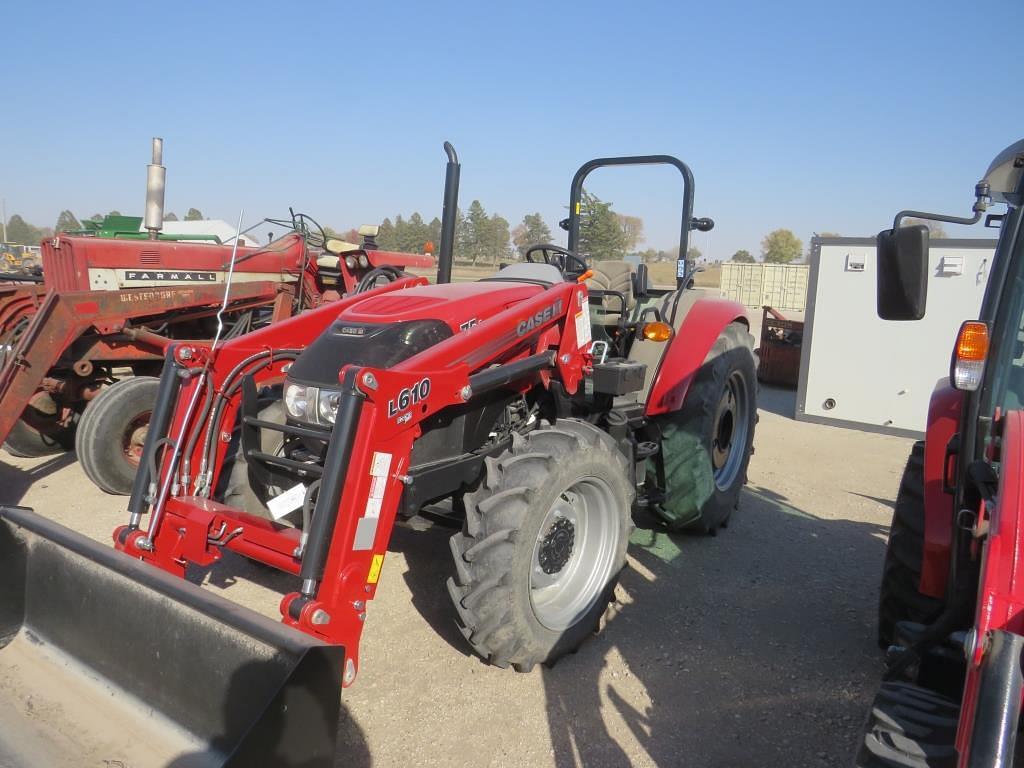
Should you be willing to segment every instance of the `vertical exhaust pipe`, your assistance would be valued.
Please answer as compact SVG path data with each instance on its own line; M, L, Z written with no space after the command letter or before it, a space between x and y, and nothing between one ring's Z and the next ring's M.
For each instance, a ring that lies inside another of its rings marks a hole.
M446 141L443 146L448 158L445 181L440 243L438 258L437 284L451 282L454 243L458 205L458 200L460 169L457 153L451 143Z
M162 138L153 137L152 142L152 161L147 168L147 181L144 226L149 232L149 238L155 240L158 236L163 224L166 177L166 169L162 164Z

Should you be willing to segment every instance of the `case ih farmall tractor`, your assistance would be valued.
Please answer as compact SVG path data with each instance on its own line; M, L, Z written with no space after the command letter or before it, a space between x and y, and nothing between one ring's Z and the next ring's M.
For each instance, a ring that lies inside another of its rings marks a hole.
M459 168L453 148L449 152L437 285L410 275L221 343L175 342L169 346L125 525L114 531L115 553L22 509L0 508L0 582L19 605L0 604L0 628L15 639L0 650L0 676L25 652L35 657L52 645L71 660L56 675L83 667L121 691L142 695L153 717L118 726L133 742L102 754L129 762L131 744L166 744L158 718L168 718L215 765L331 765L340 688L356 679L361 634L396 521L433 504L461 530L451 538L453 617L478 655L495 665L526 671L575 649L598 627L624 563L635 509L646 508L670 526L713 533L730 519L745 479L756 419L755 360L744 307L686 289L685 268L674 291L651 289L642 268L619 262L588 263L580 247L582 184L591 170L607 165L667 163L681 171L685 184L679 254L685 257L689 231L713 225L692 215L694 183L688 166L669 156L599 159L580 168L571 188L568 247L536 245L525 259L475 283L450 283ZM296 588L279 603L283 624L271 622L177 577L217 562L230 551L296 576ZM0 707L0 735L17 730ZM73 720L73 703L62 703L62 716Z
M993 201L1008 206L1004 215L988 214L985 225L1002 228L979 319L962 324L952 356L949 380L940 382L931 399L925 440L914 445L898 493L886 555L879 607L879 643L888 650L886 679L874 701L856 764L862 768L885 766L983 768L1007 767L1021 762L1016 745L1022 702L1022 651L1024 647L1024 303L1024 144L1021 140L998 155L977 187L973 217L963 218L905 211L878 237L878 313L884 320L919 320L925 313L928 270L928 230L924 225L899 227L902 217L911 216L961 224L976 224Z
M214 316L222 308L225 338L233 337L397 276L401 266L432 266L432 257L380 251L373 242L374 228L363 229L364 242L358 245L329 238L309 216L294 213L289 220L270 222L287 228L289 233L263 247L239 247L208 242L189 242L161 233L164 186L161 140L155 138L147 192L146 233L139 233L139 219L108 216L109 226L95 226L93 233L61 234L42 242L43 284L0 287L0 441L13 456L39 456L74 448L87 476L107 493L129 493L145 437L166 349L182 339L211 339L216 332Z

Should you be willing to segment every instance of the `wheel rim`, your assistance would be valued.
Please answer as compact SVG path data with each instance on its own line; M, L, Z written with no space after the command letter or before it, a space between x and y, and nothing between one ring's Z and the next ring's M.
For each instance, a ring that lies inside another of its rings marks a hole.
M733 372L727 381L716 409L711 449L715 483L718 490L723 491L731 487L737 479L743 463L747 443L749 427L749 402L745 381L739 372Z
M612 574L620 533L614 494L605 481L595 477L588 477L577 481L558 496L542 522L535 543L531 565L530 591L531 603L537 620L550 630L559 631L570 627L588 613L603 592Z
M27 328L29 324L29 318L21 318L14 326L0 341L0 367L6 366L7 362L13 354L15 348L24 332Z
M127 462L135 468L139 465L151 415L151 410L139 414L130 421L122 434L122 452Z

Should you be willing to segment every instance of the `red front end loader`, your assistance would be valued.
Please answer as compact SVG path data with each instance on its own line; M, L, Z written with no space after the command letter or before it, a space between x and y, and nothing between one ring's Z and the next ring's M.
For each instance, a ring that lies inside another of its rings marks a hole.
M117 494L129 493L141 453L166 351L171 344L187 339L210 340L218 330L215 316L219 311L228 338L397 277L402 266L433 266L430 256L386 252L376 247L371 227L360 245L330 238L309 216L294 213L289 220L271 222L292 231L263 247L237 247L206 242L187 242L161 234L163 197L162 143L157 138L150 170L146 223L152 237L139 236L137 219L124 218L136 231L56 236L42 243L43 284L0 287L0 441L11 454L27 458L74 449L88 477L103 490Z
M170 347L125 525L113 534L123 560L182 576L190 566L212 566L229 550L297 576L296 588L279 603L283 622L298 636L345 650L337 671L346 686L357 677L360 634L377 589L393 525L430 504L460 529L451 539L452 575L447 584L455 620L472 648L491 664L526 671L575 649L598 627L624 563L634 510L644 508L674 529L688 527L712 533L727 523L744 483L756 422L755 357L743 307L686 289L685 268L675 291L649 288L644 272L623 262L588 263L579 252L583 182L592 169L608 165L667 163L681 171L685 185L679 254L685 255L689 231L713 225L692 215L693 178L688 167L671 156L601 159L581 167L571 187L568 247L536 245L522 262L476 283L450 284L459 166L450 146L437 286L411 276L286 320L218 346L181 342ZM3 511L8 527L33 519L29 511Z
M993 201L1008 206L1005 213L987 215L985 224L1002 229L979 319L962 324L951 359L950 378L939 383L931 399L925 440L914 445L899 489L886 554L879 606L878 641L887 651L887 672L868 719L855 765L864 768L891 767L1007 768L1024 761L1016 746L1022 703L1022 652L1024 645L1024 327L1024 140L1000 152L977 187L973 217L963 218L906 211L878 239L878 313L884 320L911 321L924 316L929 268L927 227L899 225L908 216L961 224L977 223Z

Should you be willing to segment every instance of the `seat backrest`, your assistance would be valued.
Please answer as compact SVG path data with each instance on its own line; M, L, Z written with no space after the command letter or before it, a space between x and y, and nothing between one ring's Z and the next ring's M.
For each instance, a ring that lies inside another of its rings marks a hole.
M558 268L551 264L535 262L522 262L508 265L499 270L495 275L481 280L484 281L498 281L502 280L534 282L546 285L552 285L564 282L564 277Z
M631 264L625 261L608 260L594 262L592 269L593 275L585 281L589 290L617 291L625 297L627 310L633 308L636 302L633 287L633 268ZM614 297L604 297L603 305L606 310L616 311L620 309L618 300Z

